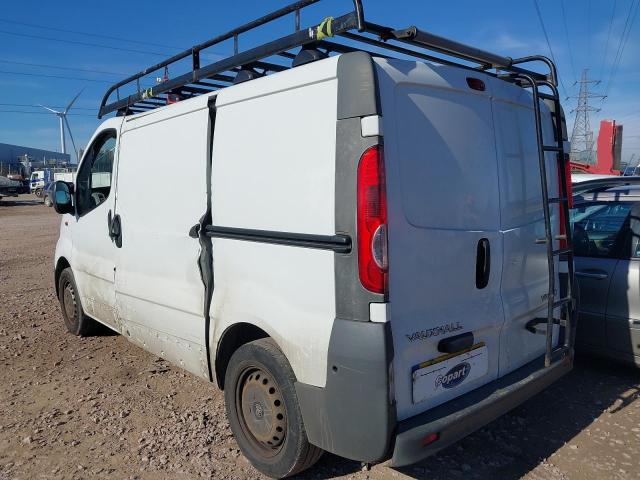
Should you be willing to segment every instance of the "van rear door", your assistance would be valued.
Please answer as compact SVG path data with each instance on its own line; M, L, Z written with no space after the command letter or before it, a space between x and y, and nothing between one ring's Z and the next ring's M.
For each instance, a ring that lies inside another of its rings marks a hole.
M498 79L489 78L493 95L492 103L498 162L498 184L500 195L500 228L503 238L503 265L501 293L505 315L505 324L502 330L499 375L504 375L545 353L545 336L532 333L525 328L530 319L547 316L548 268L545 244L535 242L545 237L543 204L534 111L531 92L522 88ZM551 197L558 197L558 167L553 153L547 152L546 159L548 190ZM541 101L544 145L555 145L551 115L546 105ZM557 204L552 204L552 231L557 235L559 226ZM554 242L554 249L559 248L558 242ZM556 276L556 287L560 283ZM554 271L558 272L558 262Z
M387 317L391 324L394 346L394 378L398 420L405 419L492 381L498 377L500 331L505 319L500 294L502 271L502 238L500 232L499 184L491 101L491 85L484 74L443 66L434 66L421 63L376 59L383 120L389 231L389 301ZM460 346L438 342L463 334L462 344L470 347L460 354Z

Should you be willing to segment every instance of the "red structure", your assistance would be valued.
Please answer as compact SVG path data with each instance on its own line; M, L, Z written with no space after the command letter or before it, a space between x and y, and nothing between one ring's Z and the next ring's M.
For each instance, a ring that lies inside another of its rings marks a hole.
M623 125L616 125L615 120L601 120L597 143L597 159L595 164L588 164L577 162L571 162L571 167L572 171L584 173L620 175L621 152Z

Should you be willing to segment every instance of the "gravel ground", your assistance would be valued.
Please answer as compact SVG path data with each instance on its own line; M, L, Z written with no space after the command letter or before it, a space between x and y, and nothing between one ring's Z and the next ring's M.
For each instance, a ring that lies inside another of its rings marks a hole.
M92 337L82 339L66 334L52 284L52 259L59 226L59 217L33 197L27 195L0 201L0 479L74 479L97 478L124 479L261 478L240 453L225 419L223 396L214 387L126 342L125 338L105 331ZM627 479L640 477L640 374L637 370L587 357L578 361L575 370L551 388L466 439L418 465L396 471L382 464L364 470L360 464L327 454L302 478L325 478L390 479L394 478L463 479Z

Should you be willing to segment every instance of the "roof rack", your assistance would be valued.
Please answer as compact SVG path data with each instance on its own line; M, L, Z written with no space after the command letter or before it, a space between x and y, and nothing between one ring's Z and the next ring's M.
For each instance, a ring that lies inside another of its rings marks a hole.
M113 112L123 115L138 113L160 107L177 100L210 93L238 82L294 68L296 55L303 49L315 48L322 56L353 51L366 51L376 56L419 59L479 71L495 70L494 75L518 83L514 75L525 74L542 83L557 85L556 67L552 61L542 56L532 56L514 59L489 52L423 31L414 26L408 28L396 29L365 21L362 0L352 0L354 10L337 17L328 16L321 23L305 29L300 28L301 11L320 0L300 0L271 13L175 55L111 86L104 95L97 118ZM239 51L239 36L291 13L294 17L294 28L292 33L244 51ZM203 66L201 62L201 52L211 47L232 39L234 46L234 54ZM163 72L162 81L150 88L141 88L140 79L155 72ZM190 56L190 71L169 79L169 67L176 68ZM546 75L523 68L519 65L541 61L549 71ZM122 98L120 90L124 87L135 87L135 92ZM110 101L115 92L116 99Z
M598 178L577 183L574 183L572 190L574 195L579 195L599 192L610 188L636 185L640 185L640 177L628 176L629 177L619 176L612 176L605 178Z

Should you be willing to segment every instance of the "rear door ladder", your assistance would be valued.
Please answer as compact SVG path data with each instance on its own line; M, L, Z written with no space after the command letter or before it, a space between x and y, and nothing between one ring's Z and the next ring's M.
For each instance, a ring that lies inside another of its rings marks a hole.
M570 200L567 185L565 162L570 161L565 157L560 100L557 88L551 82L537 80L526 74L517 74L512 77L525 81L532 90L535 119L540 177L543 202L545 237L536 240L536 243L545 244L548 264L548 285L546 317L534 319L526 324L526 328L533 333L539 333L546 336L545 367L567 356L573 356L573 352L576 312L573 298L574 286L574 261L569 212L569 204ZM540 105L540 99L553 102L554 110L556 145L544 145ZM546 152L555 152L559 176L559 197L549 197L547 171L545 157ZM568 271L565 291L560 290L560 295L556 295L555 268L555 257L567 262ZM564 235L552 235L550 204L558 204L561 220L564 224ZM553 325L559 325L559 345L553 348ZM554 250L553 243L555 239L565 243L564 247ZM550 94L539 92L539 86L546 86L554 93ZM554 310L561 308L560 319L554 318ZM537 325L546 325L542 329Z

